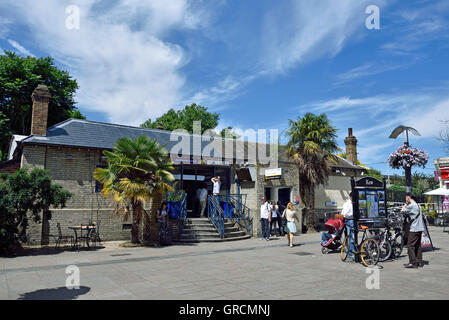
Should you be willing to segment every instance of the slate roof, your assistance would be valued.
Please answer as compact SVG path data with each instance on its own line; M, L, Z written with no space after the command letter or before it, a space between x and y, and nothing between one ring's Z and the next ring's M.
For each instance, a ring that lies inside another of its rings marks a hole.
M159 142L159 144L164 145L168 151L173 150L178 151L178 148L171 149L183 139L190 141L190 153L195 157L201 156L201 150L194 150L193 145L193 139L200 136L189 134L180 134L175 141L171 141L172 131L145 128L106 123L77 119L69 119L47 129L47 136L32 135L22 140L22 144L32 144L93 149L109 150L113 148L115 141L126 136L135 139L140 136L144 135ZM366 168L355 165L342 158L338 157L338 164L332 166L338 168L347 168L359 170L366 170ZM245 155L254 154L257 143L249 142L244 142ZM210 153L210 158L217 158L221 159L222 155L212 148ZM206 140L201 142L203 151L207 145L210 149L211 141ZM228 139L216 138L212 144L221 144ZM235 157L239 160L245 160L243 156ZM280 154L280 160L285 157ZM222 153L226 152L223 146ZM182 151L187 154L187 149ZM282 147L278 150L282 153ZM264 144L259 143L259 146Z
M47 129L47 136L32 135L26 138L21 142L24 144L33 144L70 147L109 150L113 148L114 143L119 139L126 136L135 139L140 136L144 135L159 142L160 146L166 144L165 148L170 151L175 146L183 139L190 142L190 154L197 156L201 156L201 149L198 153L193 148L193 137L198 137L200 136L189 134L176 134L178 140L171 141L172 131L152 129L113 124L76 119L69 119ZM211 141L202 141L202 149L211 143ZM213 148L209 155L212 157L218 155ZM222 143L224 139L218 138L212 143ZM182 151L187 154L187 149ZM174 150L178 151L179 147Z

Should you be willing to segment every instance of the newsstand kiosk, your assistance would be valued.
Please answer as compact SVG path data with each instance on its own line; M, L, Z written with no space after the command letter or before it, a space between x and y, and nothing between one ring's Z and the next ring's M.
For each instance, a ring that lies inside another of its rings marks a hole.
M352 198L353 206L354 228L354 242L357 247L358 245L358 236L359 224L367 225L374 228L380 228L385 226L385 218L387 217L386 202L387 204L386 182L384 178L382 182L372 177L366 177L356 180L353 176L351 179ZM360 263L360 256L356 254L355 260Z

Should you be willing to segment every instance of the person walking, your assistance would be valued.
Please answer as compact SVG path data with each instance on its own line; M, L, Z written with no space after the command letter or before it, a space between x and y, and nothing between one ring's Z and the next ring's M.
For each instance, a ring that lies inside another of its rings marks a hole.
M262 232L262 239L260 240L264 240L269 241L270 237L270 233L271 213L272 215L270 204L267 202L265 197L262 197L261 200L262 203L260 209L260 217Z
M352 201L353 195L350 191L349 196L349 197L344 204L343 207L341 214L344 218L345 219L346 231L347 232L346 236L351 238L350 239L350 243L348 257L354 260L355 259L354 252L354 233L353 228L354 230L353 209L353 205Z
M200 216L201 218L206 217L205 211L207 203L207 198L208 192L206 188L206 184L205 186L204 182L199 190L198 196L199 202L200 212Z
M280 228L280 233L282 237L285 236L286 232L285 231L286 223L287 223L286 219L282 217L283 214L286 208L280 201L277 201L278 215L278 221Z
M421 241L422 233L425 229L422 213L420 208L418 204L416 203L414 193L407 193L405 198L406 202L401 210L402 213L410 219L410 227L408 235L407 246L408 249L409 263L404 265L405 268L414 268L423 267Z
M292 202L289 202L286 209L282 215L282 217L285 217L287 221L286 230L286 231L288 235L288 243L291 249L293 246L293 241L294 235L292 234L297 232L297 231L295 223L295 218L299 223L299 219L294 209L294 206Z

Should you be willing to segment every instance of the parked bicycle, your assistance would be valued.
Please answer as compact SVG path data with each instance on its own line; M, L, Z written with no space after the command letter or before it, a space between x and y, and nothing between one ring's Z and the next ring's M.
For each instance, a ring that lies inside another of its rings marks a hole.
M404 237L402 229L402 220L400 215L397 215L390 211L388 216L385 220L385 228L381 232L378 230L371 230L375 234L374 238L377 240L379 247L379 261L383 262L389 259L395 259L399 258L402 252L404 243Z
M367 267L373 266L377 264L379 260L380 252L378 242L374 238L367 236L368 227L364 225L360 225L362 232L362 238L360 242L362 244L354 243L354 250L350 250L350 241L351 237L354 232L354 228L350 228L350 232L349 237L345 231L345 235L341 249L340 256L342 261L345 261L347 259L349 252L351 252L356 255L360 255L362 263Z

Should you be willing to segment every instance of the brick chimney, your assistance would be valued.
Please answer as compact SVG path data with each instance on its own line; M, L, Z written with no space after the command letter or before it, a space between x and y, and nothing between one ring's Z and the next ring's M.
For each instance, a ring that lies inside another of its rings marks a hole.
M32 99L33 105L32 112L31 135L35 135L46 136L47 126L48 112L48 108L49 102L51 98L51 95L48 89L45 85L39 85L34 91L32 95Z
M354 164L357 164L357 141L356 137L353 136L352 128L348 128L348 137L346 137L344 141L346 146L346 159Z

